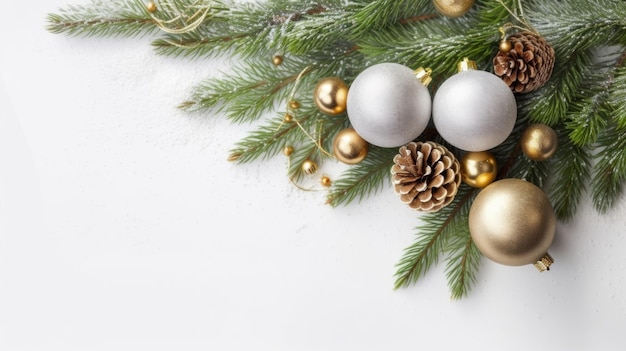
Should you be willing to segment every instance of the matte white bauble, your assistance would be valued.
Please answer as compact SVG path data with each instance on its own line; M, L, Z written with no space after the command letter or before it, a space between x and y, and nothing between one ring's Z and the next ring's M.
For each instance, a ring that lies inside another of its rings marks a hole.
M425 129L429 123L432 105L431 96L426 86L430 80L429 71L423 69L413 70L403 65L395 63L380 63L369 67L359 74L350 86L347 99L347 114L352 126L361 137L371 144L382 147L398 147L416 139Z
M433 101L432 113L434 125L441 136L450 144L460 149L468 151L484 151L494 148L506 140L513 130L517 117L517 106L514 94L502 79L489 72L474 69L466 64L463 69L443 82L436 92Z

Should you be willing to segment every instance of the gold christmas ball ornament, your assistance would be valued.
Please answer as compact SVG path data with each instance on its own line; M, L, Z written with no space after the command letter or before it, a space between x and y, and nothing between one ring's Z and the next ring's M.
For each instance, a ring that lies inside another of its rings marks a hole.
M301 167L302 171L306 174L311 175L316 173L318 169L318 163L310 159L306 159L302 164Z
M291 146L285 146L283 149L283 154L288 157L294 152L294 148Z
M338 115L345 112L348 92L348 86L344 81L336 77L328 77L330 78L325 78L319 81L314 90L314 101L319 110L323 113L329 115Z
M461 174L463 182L472 187L477 188L483 188L485 187L494 181L497 175L497 165L495 157L489 152L484 151L480 152L467 152L461 159Z
M332 181L331 181L330 177L326 176L323 176L320 180L321 185L325 187L330 187L332 185Z
M153 13L157 11L157 6L155 2L154 1L150 1L148 2L147 2L145 6L146 6L146 10L151 13Z
M558 143L558 137L555 131L549 126L542 124L532 124L526 129L521 138L520 142L523 153L530 159L534 161L543 161L551 157L557 151Z
M283 62L284 59L282 55L274 55L272 58L272 63L276 66L280 66Z
M301 104L296 100L291 100L289 103L289 107L294 110L296 110L300 108L301 106Z
M501 52L508 53L512 48L512 44L510 40L506 39L502 39L499 43L499 51Z
M369 143L362 138L353 128L347 128L336 134L333 143L333 152L335 157L340 161L347 164L357 164L367 157L369 149Z
M447 17L453 17L451 18L459 17L467 13L474 4L474 0L433 0L433 3L438 12Z
M520 179L511 178L496 181L482 189L472 204L469 215L469 228L472 239L481 253L491 260L504 265L517 266L532 264L540 271L548 270L553 260L547 252L553 241L555 235L556 217L549 200L543 190L531 183Z

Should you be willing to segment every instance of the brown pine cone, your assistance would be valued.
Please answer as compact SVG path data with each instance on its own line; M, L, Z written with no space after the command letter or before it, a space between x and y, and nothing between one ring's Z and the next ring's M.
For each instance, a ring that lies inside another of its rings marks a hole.
M514 34L507 37L511 44L511 49L507 52L499 51L493 60L494 69L494 73L502 78L505 83L516 93L526 93L534 91L544 85L550 79L554 67L555 55L554 49L540 35L530 32L523 32Z
M402 202L407 204L412 208L420 211L435 212L448 205L454 198L461 183L460 165L455 156L444 146L433 142L411 142L399 149L399 153L394 158L394 164L391 170L394 189L399 196Z

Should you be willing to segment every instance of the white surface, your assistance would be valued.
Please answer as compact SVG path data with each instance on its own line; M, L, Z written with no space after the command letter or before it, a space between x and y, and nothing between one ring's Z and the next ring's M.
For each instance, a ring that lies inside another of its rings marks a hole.
M0 350L117 350L379 350L400 349L451 350L456 348L490 350L623 350L626 319L626 215L625 200L603 217L584 204L574 222L559 226L552 254L557 259L552 271L539 275L532 266L510 268L483 261L478 284L462 301L450 301L441 263L414 287L393 291L393 273L404 248L411 244L418 217L399 201L390 189L360 204L334 209L324 205L323 193L298 191L285 178L285 158L241 166L226 162L229 149L244 135L248 126L233 126L219 116L188 116L175 108L194 84L216 72L216 63L165 58L154 55L147 39L79 39L49 34L44 29L44 15L72 1L23 1L3 5L0 115Z

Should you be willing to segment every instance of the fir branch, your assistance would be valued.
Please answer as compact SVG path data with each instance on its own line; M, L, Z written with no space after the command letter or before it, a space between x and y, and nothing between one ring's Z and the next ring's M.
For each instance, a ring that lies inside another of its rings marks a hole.
M271 119L264 124L258 126L244 138L235 143L234 147L230 153L229 160L241 163L248 163L257 159L268 159L276 154L284 147L295 141L305 138L299 125L293 122L284 122L284 112ZM310 124L315 114L309 113L300 118L299 123L306 126Z
M221 78L215 78L207 79L194 88L189 99L178 106L183 109L189 111L209 112L213 111L224 112L229 119L236 123L251 122L257 120L266 113L273 111L279 103L285 103L289 95L289 89L300 79L305 78L312 70L303 62L294 62L291 66L279 67L273 66L269 60L249 60L234 66L228 74L224 74Z
M592 190L592 198L595 209L600 213L604 213L610 210L623 193L623 186L626 179L626 129L614 125L605 130L603 134L598 141L598 146L601 150L597 156L598 161L594 169L594 176L591 184ZM621 111L622 117L625 112Z
M490 60L495 50L495 42L499 39L498 24L494 24L492 28L483 28L476 30L471 21L450 21L444 18L436 18L409 25L392 27L374 33L358 42L361 52L376 62L387 61L402 63L410 67L430 67L433 71L433 76L448 76L456 71L458 62L464 57L468 57L481 65Z
M465 186L461 186L454 202L435 213L428 213L420 217L423 224L416 228L417 232L414 243L405 248L403 256L397 264L395 289L403 288L416 283L439 259L446 249L446 244L452 235L458 235L459 225L464 225L463 218L467 218L469 211L467 203L472 201L476 194L475 190ZM468 272L461 274L465 277L473 267L469 265L462 268L467 268ZM450 272L454 271L459 267L457 266L447 268ZM451 282L455 281L453 272L451 274ZM462 287L467 286L463 282Z
M478 272L482 255L475 245L470 235L467 219L464 217L462 221L465 225L458 227L455 233L446 244L446 249L447 253L446 260L446 275L452 299L460 299L468 295L469 292L476 282L476 273Z
M341 175L339 179L335 181L327 197L327 204L336 207L340 205L346 205L356 200L359 202L372 195L381 191L383 187L389 184L391 172L390 171L393 164L393 157L398 151L391 148L382 148L371 145L369 149L368 156L361 162L351 167Z
M563 221L571 220L575 215L583 194L586 189L588 180L591 173L591 157L588 148L575 145L564 132L559 135L559 143L557 151L551 163L552 167L553 180L548 193L557 218Z
M416 18L422 19L425 12L431 14L436 14L430 0L409 0L405 1L391 0L375 0L367 2L355 11L352 17L353 26L351 30L352 34L352 39L357 39L362 36L366 35L370 35L372 31L376 31L402 23L409 23L414 22ZM432 17L427 15L426 18Z
M582 1L537 1L535 6L527 10L527 16L533 20L534 27L546 38L563 57L567 57L577 52L613 44L626 43L626 7L622 1L610 0L600 0L589 3Z
M578 91L583 81L583 72L587 66L592 64L593 52L589 50L582 52L577 52L570 57L564 56L557 51L556 56L555 67L551 78L544 87L519 101L518 105L520 113L534 122L553 126L566 119L573 98Z
M64 34L72 36L126 37L138 36L153 33L157 31L154 20L146 9L144 3L139 0L92 0L88 5L72 5L59 9L57 13L48 14L46 30L56 34Z

